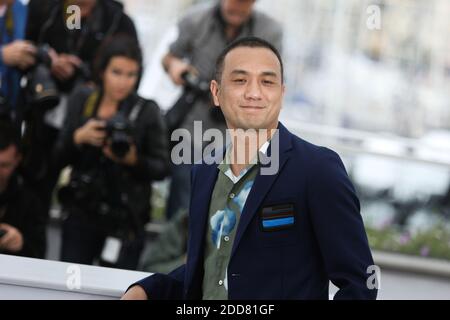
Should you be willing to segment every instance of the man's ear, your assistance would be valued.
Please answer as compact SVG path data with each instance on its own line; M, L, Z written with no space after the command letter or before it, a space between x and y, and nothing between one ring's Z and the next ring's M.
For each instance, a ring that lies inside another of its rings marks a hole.
M219 91L220 91L220 87L217 81L216 80L212 80L210 84L210 89L212 96L214 105L217 107L221 106L220 105L218 97Z

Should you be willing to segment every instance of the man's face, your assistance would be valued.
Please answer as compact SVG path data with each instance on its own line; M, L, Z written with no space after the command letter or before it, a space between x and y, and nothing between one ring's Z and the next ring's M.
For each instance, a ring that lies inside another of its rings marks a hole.
M0 150L0 191L3 191L8 186L9 180L20 161L20 156L15 145L11 145L4 150Z
M271 50L264 48L239 47L230 51L225 57L224 62L222 75L220 83L213 80L211 83L211 91L213 96L214 104L220 107L225 117L229 129L275 129L278 125L278 119L281 107L285 89L283 82L282 84L281 66L277 57Z
M80 13L82 18L84 18L90 15L92 11L95 6L97 0L72 0L71 3L73 5L79 6L80 8Z
M221 9L222 15L227 24L237 28L239 27L248 20L252 12L253 7L255 0L222 0L221 5Z

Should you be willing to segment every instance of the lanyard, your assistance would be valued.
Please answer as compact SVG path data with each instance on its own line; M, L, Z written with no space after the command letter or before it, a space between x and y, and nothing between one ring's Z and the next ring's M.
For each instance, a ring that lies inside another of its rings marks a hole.
M1 23L0 44L2 46L5 35L5 31L6 31L6 35L7 37L5 42L7 43L13 36L14 24L14 20L11 8L9 5L6 10L5 14L1 19L2 23Z

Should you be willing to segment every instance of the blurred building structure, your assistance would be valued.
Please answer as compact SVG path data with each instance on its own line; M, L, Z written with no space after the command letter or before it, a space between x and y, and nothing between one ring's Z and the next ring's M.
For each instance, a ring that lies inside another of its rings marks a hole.
M279 1L259 0L255 6L277 18L283 24L285 32L284 47L284 57L286 65L286 81L288 88L284 111L304 121L371 131L387 131L404 136L419 137L431 129L450 128L450 43L446 40L450 24L450 2L446 0L285 0ZM135 19L145 49L148 76L154 81L144 79L140 92L170 102L166 94L176 95L176 91L170 84L154 79L162 76L159 69L158 49L170 30L174 28L177 19L193 4L202 1L186 0L123 0L129 12Z

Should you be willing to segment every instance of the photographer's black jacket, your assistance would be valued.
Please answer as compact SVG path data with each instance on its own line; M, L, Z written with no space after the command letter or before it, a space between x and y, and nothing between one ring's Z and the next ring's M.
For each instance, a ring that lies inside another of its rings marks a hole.
M86 20L81 22L81 30L69 30L66 23L68 16L65 12L64 1L60 0L30 0L26 34L27 39L38 44L48 44L59 53L75 54L89 66L92 67L97 51L103 40L109 36L120 34L126 34L138 41L137 34L133 21L124 13L122 4L116 1L110 0L97 0L96 6L91 14ZM68 81L61 85L61 89L66 90L72 88L73 81Z
M72 179L84 174L95 176L106 173L111 182L103 187L110 192L114 188L121 193L125 193L133 207L139 213L142 223L146 223L149 217L151 189L151 181L164 179L168 175L169 167L169 153L166 135L166 129L160 113L160 110L156 103L150 100L145 100L134 123L132 137L137 148L138 156L137 166L131 167L114 162L103 155L101 148L83 144L80 148L74 144L73 137L75 130L85 124L91 118L96 116L97 105L91 117L85 117L85 109L88 98L92 96L94 89L84 86L74 90L68 101L68 112L64 126L56 143L53 156L58 167L62 168L68 165L72 166ZM120 104L119 109L126 108L128 113L141 98L133 94L126 99Z
M46 247L46 230L47 214L43 210L39 198L26 187L24 185L21 178L16 175L12 176L7 189L0 195L0 223L8 224L19 230L22 234L24 243L21 251L13 254L23 256L37 258L44 258ZM12 254L11 252L4 251L0 250L0 254Z

